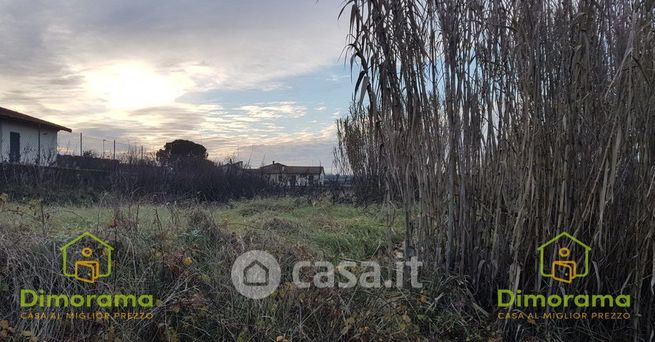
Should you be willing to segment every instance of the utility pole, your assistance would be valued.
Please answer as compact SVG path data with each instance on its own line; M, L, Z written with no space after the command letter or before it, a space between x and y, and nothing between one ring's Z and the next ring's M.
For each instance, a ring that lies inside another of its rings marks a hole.
M144 159L144 152L143 145L141 145L141 161L145 160Z
M104 156L105 152L105 139L102 139L102 159L104 159L105 155Z
M116 160L116 141L114 138L113 143L113 159Z
M82 144L83 140L82 138L82 134L80 131L80 156L83 156L83 148Z

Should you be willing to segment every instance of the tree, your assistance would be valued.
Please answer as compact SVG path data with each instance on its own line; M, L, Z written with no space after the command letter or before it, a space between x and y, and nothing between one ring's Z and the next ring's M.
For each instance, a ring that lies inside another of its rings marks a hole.
M172 166L177 164L182 161L187 162L192 162L200 160L206 160L207 156L208 156L206 148L202 145L186 140L179 139L166 143L163 149L160 149L156 154L156 158L161 165L165 165Z

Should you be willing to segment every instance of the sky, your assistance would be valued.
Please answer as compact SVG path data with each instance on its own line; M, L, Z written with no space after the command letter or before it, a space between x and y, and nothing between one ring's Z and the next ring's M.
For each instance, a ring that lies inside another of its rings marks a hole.
M292 165L323 165L329 173L332 163L332 149L336 142L334 120L346 114L354 85L343 54L348 28L348 19L337 20L342 1L336 0L198 0L180 1L146 0L91 1L37 0L0 0L0 105L71 128L73 133L60 132L59 148L71 153L79 150L79 132L84 136L83 148L98 150L102 139L118 141L118 150L143 145L146 151L155 151L168 141L185 138L207 146L210 160L224 160L229 157L250 162L253 168L274 161Z

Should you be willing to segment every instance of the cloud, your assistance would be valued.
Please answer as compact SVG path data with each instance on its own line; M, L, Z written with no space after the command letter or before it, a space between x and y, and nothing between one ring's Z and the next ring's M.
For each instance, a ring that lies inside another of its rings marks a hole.
M87 135L156 147L171 139L185 137L206 143L213 157L245 145L264 144L273 146L276 151L297 149L297 158L310 158L320 152L310 151L298 144L322 146L328 142L317 127L330 124L329 112L335 111L336 103L310 102L302 87L294 88L289 81L296 77L316 73L319 81L335 83L342 78L330 68L338 64L347 31L344 23L336 22L340 4L331 1L291 0L274 2L214 0L166 1L158 0L93 2L84 0L7 0L0 3L0 105L62 124ZM223 94L250 91L283 94L282 99L242 99L240 103L225 104L223 100L201 99L189 95L210 93ZM76 136L62 138L74 142ZM326 121L317 115L324 112Z
M83 124L86 128L83 135L85 149L99 150L103 139L110 141L116 140L121 146L145 146L146 152L154 152L166 142L175 139L188 139L203 144L210 152L210 158L220 159L224 156L255 147L257 159L264 155L277 156L277 160L289 162L318 159L328 162L335 136L334 131L335 127L332 123L314 124L295 131L285 131L274 118L268 117L263 119L255 118L255 122L242 119L250 117L237 114L219 105L174 105L139 109L125 114L117 112L113 115L89 117ZM79 134L59 132L59 145L67 147L72 154L79 150ZM293 110L287 108L305 108L289 103L273 104L262 106L264 115L273 108L286 112ZM314 152L305 153L310 150Z
M265 2L250 0L238 1L217 1L213 0L180 2L155 0L98 2L53 0L45 2L33 0L17 0L3 3L0 33L0 51L11 51L4 60L0 59L0 70L11 70L16 74L51 72L55 69L65 74L71 68L77 70L88 70L132 60L147 64L157 72L168 73L183 69L191 62L206 69L204 75L195 80L201 87L206 81L219 88L232 89L256 88L263 89L280 87L278 79L313 71L320 67L336 63L344 41L345 29L337 24L336 18L338 7L328 1L317 2L304 0Z
M295 102L290 101L286 102L277 102L265 104L248 105L239 107L238 109L244 111L248 117L253 118L262 119L285 118L298 118L303 117L306 113L307 109L305 106L297 105Z
M321 165L325 167L327 172L331 171L333 158L332 151L335 144L335 126L331 124L321 128L317 131L306 130L274 139L263 140L249 145L242 144L238 149L238 157L242 160L250 162L251 166L256 167L276 161L292 165Z

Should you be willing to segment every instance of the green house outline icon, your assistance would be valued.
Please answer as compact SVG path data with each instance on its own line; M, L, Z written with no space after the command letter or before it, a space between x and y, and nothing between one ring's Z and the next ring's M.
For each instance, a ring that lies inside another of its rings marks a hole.
M565 237L571 240L584 248L585 252L584 261L584 273L578 274L573 278L583 277L587 276L589 272L589 253L592 248L586 244L582 242L570 234L566 232L562 232L553 238L542 244L536 249L539 251L540 259L540 274L545 277L553 278L553 273L546 273L544 269L544 251L546 247L552 244L562 238Z
M112 269L112 252L114 248L106 242L89 232L84 232L74 239L70 241L61 247L60 250L62 253L62 268L63 274L67 277L71 277L76 278L76 274L69 273L67 272L68 258L68 248L70 247L82 239L88 237L92 239L100 244L106 249L107 253L107 269L106 273L101 273L97 275L98 278L107 277L111 275Z

